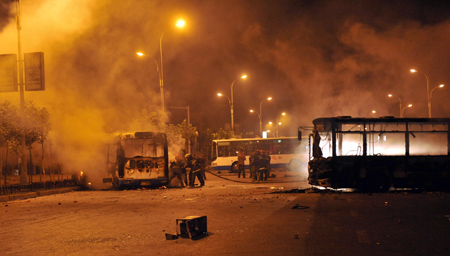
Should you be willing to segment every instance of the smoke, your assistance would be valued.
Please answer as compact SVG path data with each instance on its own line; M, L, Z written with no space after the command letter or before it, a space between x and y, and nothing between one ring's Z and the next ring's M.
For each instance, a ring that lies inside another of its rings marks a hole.
M425 24L416 19L415 9L410 5L380 3L376 8L371 10L375 2L368 1L367 5L357 4L353 7L340 1L316 1L295 11L297 15L288 26L281 27L274 37L269 23L259 22L252 23L243 34L243 44L258 57L259 61L270 65L272 70L285 74L284 84L275 85L280 92L273 99L281 98L283 101L293 103L287 107L297 118L297 123L310 124L311 119L323 116L332 116L345 115L371 117L371 110L375 110L382 115L398 115L398 102L389 99L386 94L391 93L401 96L405 102L414 103L414 112L407 116L426 117L426 84L423 76L410 74L408 69L417 67L430 77L430 87L450 78L445 70L448 66L450 52L448 48L450 23L448 15L440 16L441 20L434 20ZM449 95L448 91L441 91L436 96L435 116L449 116L450 110L445 103L445 95ZM406 7L411 10L411 15L405 17L393 11ZM260 86L264 88L271 87L261 82Z

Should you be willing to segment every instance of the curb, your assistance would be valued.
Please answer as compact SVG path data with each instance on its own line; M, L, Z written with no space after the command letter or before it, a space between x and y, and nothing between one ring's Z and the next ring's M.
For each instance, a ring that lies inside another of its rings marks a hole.
M35 198L37 197L51 195L56 194L65 193L78 190L81 188L79 187L69 187L65 188L61 188L49 190L45 190L33 192L20 193L0 196L0 202L4 202L16 200L21 200L31 198Z

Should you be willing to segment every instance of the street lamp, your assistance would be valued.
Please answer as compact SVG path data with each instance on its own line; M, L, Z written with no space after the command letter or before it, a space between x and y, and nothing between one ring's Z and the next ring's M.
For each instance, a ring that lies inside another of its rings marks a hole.
M400 98L400 97L397 96L397 97L399 101L400 116L402 118L403 117L402 114L402 102ZM393 97L393 95L392 94L388 94L388 97Z
M148 56L154 60L157 68L157 70L159 77L160 90L161 106L161 113L163 121L162 123L165 124L164 116L165 108L164 90L163 69L163 61L162 44L162 40L163 36L167 30L166 30L161 34L160 41L160 61L159 65L157 60L151 56ZM181 20L179 20L174 27L181 28L185 25L185 21ZM142 52L137 52L136 54L141 57L145 56L146 55Z
M429 86L429 81L428 77L425 73L421 72L418 71L414 69L410 69L411 74L412 73L414 73L418 72L422 74L426 77L427 87L427 98L428 106L429 118L431 118L431 100Z
M162 79L160 70L159 65L157 60L151 56L147 56L150 57L155 62L157 71L159 78L159 82L161 86L161 79ZM142 52L137 52L136 54L141 57L143 57L147 55ZM162 109L163 111L163 108Z
M444 84L440 84L440 85L433 88L430 92L429 98L430 100L429 104L430 110L430 114L431 112L431 105L432 93L435 89L439 88L443 88L444 86ZM430 116L431 118L431 113Z
M161 34L160 41L160 85L161 103L161 108L163 119L164 119L165 104L164 103L164 89L163 70L163 59L162 44L162 40L163 36L166 31L166 30ZM186 21L180 20L176 23L175 27L180 28L184 27ZM165 121L165 119L163 122L164 125Z
M262 104L265 100L262 100L260 103L260 111L259 113L255 111L252 109L249 111L252 113L254 112L258 114L259 119L260 133L262 137ZM268 101L272 100L272 97L268 97L266 100Z
M233 114L232 103L231 99L227 96L221 93L217 93L218 96L220 97L225 96L228 100L230 108L231 117L231 121L233 124Z
M233 90L234 84L237 80L237 79L233 81L231 85L231 98L230 102L231 120L231 125L232 133L234 136L234 101ZM247 78L247 74L246 76L245 74L240 77L241 79L245 79Z
M279 135L278 132L279 130L279 126L283 123L279 122L279 118L282 116L287 115L285 114L287 113L283 112L277 116L276 121L276 137L280 136Z
M412 107L412 104L407 105L409 106L404 107L401 111L401 117L403 117L403 113L406 108L408 108Z

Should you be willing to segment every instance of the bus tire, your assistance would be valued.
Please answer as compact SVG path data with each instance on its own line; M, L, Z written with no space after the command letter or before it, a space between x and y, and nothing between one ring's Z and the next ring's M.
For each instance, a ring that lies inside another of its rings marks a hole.
M235 162L231 165L231 170L229 170L233 173L238 173L238 168L239 170L238 165L238 164L239 163Z

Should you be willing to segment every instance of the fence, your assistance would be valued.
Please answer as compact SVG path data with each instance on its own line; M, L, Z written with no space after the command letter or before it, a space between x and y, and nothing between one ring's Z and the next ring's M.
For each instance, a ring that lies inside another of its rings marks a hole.
M29 182L24 184L20 182L20 176L16 175L9 176L5 176L1 177L0 188L0 195L6 195L18 193L30 192L49 189L66 187L75 186L79 185L79 180L76 175L62 174L45 175L40 174L40 175L28 175Z

